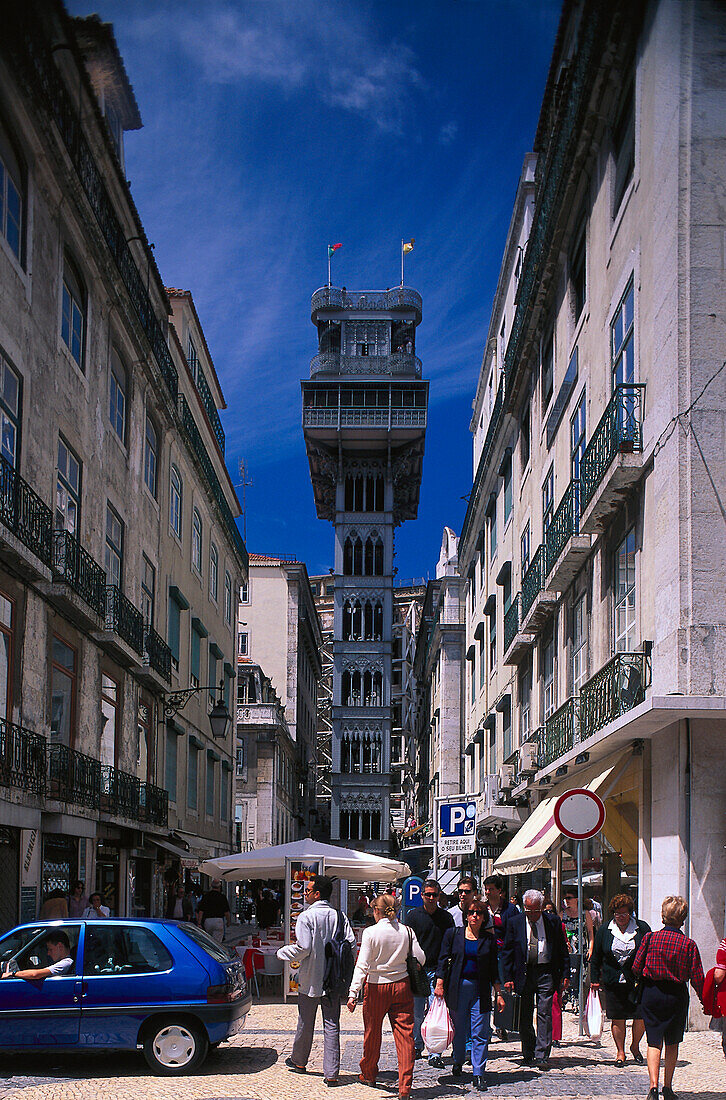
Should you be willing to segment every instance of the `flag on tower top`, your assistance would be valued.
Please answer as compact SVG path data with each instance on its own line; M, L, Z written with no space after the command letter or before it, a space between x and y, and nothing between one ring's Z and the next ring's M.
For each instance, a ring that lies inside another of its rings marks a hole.
M408 243L403 243L403 250L404 254L405 254L413 250L415 242L415 239L412 238Z
M337 243L328 246L328 257L331 258L335 251L336 251L342 247L342 242Z

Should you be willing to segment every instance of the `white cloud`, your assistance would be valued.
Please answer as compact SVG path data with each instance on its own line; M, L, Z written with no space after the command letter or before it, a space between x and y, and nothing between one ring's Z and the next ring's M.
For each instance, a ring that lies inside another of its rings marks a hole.
M439 134L439 142L443 145L449 145L454 141L458 133L459 128L458 121L452 120L441 127Z

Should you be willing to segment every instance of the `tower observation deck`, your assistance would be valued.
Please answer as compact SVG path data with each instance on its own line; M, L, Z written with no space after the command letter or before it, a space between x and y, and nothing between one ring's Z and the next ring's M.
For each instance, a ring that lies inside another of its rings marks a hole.
M333 522L335 533L331 809L331 840L351 841L371 852L388 852L390 845L391 732L391 679L393 622L394 528L417 514L427 416L428 382L421 379L421 363L415 353L416 330L422 316L421 295L409 288L356 292L325 286L311 296L311 319L318 332L318 351L310 363L310 379L302 382L303 428L318 517Z

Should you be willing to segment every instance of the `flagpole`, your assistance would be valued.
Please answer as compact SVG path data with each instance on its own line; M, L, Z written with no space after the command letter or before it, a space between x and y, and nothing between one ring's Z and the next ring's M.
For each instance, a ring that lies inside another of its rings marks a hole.
M404 283L404 242L402 238L401 243L401 286L403 289Z
M331 286L331 259L330 248L328 247L328 287L329 289Z

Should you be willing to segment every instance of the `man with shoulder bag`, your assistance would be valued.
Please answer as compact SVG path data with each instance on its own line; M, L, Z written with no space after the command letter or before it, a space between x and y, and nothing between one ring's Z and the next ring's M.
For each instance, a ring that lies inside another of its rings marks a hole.
M312 1045L318 1005L322 1011L324 1033L323 1054L324 1083L329 1086L337 1085L340 1066L340 1017L341 1001L347 992L352 976L355 946L355 937L346 915L330 906L333 886L332 880L325 876L317 876L306 885L305 898L309 906L297 919L295 929L296 942L278 949L277 958L291 962L298 962L298 1024L291 1054L284 1062L292 1072L305 1073Z

